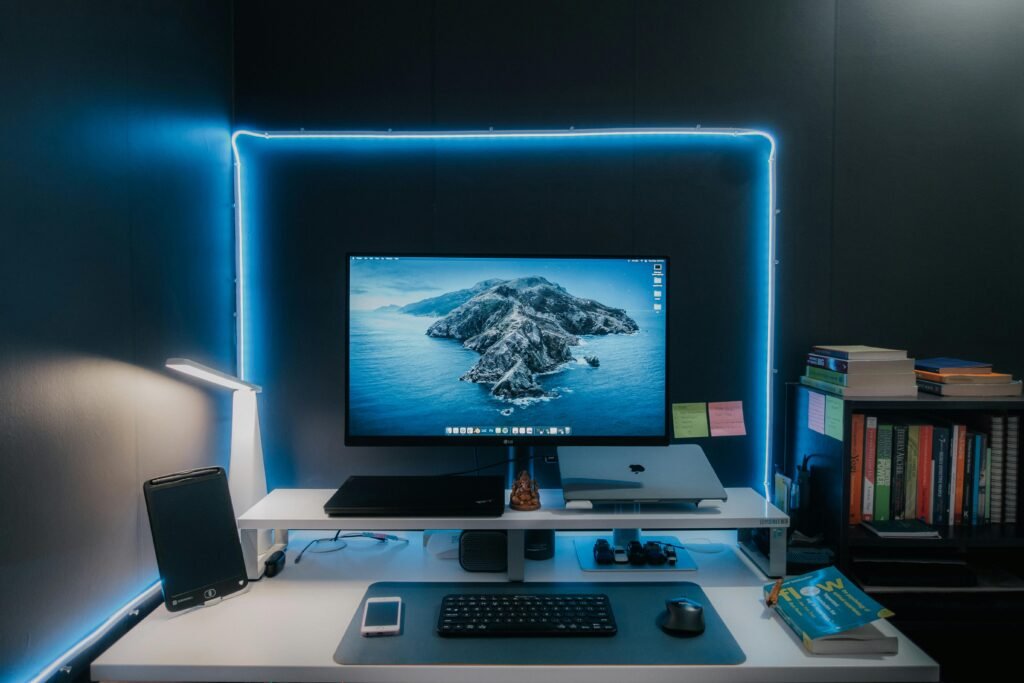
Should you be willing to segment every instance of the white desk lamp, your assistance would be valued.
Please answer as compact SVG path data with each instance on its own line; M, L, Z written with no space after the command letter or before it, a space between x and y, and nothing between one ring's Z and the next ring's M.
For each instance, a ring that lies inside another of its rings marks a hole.
M236 515L242 514L267 495L267 488L256 395L262 391L261 387L188 359L173 358L166 360L166 367L214 385L233 390L231 440L228 473L229 488L233 507ZM265 558L277 549L283 550L287 544L286 532L273 532L269 530L263 530L256 533L241 533L240 537L247 571L249 579L257 579L262 575Z

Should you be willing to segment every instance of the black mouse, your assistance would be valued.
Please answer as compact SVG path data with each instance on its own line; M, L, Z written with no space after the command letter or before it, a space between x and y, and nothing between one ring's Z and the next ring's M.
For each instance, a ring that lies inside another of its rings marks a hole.
M666 611L660 620L661 627L667 632L673 635L698 635L704 632L705 628L704 617L704 609L702 604L689 598L682 597L666 600Z

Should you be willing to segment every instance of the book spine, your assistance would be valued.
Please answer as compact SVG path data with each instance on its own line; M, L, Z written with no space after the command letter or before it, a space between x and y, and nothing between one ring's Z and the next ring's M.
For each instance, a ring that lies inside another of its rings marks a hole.
M1002 415L989 415L990 425L990 446L992 450L992 460L989 483L991 503L991 522L1001 524L1004 520L1005 472L1005 422Z
M876 471L875 490L874 521L885 521L890 519L890 509L892 460L893 425L885 424L879 424L877 438Z
M973 438L967 437L967 445L964 456L964 468L962 482L960 488L963 497L962 516L962 523L967 525L971 524L972 515L975 503L974 498L974 487L973 487L975 467L975 461L973 453Z
M864 477L862 492L862 520L871 521L874 517L874 498L875 482L877 435L877 417L867 417L865 421Z
M987 524L992 521L992 491L991 486L992 478L992 450L986 448L981 460L984 464L981 469L981 484L980 491L982 512L977 515L983 523Z
M929 471L929 477L928 486L929 490L928 499L928 504L927 523L934 525L935 519L935 510L936 502L934 498L935 486L936 459L937 449L936 443L938 439L938 435L933 432L933 441L932 452L930 456L931 465Z
M1004 500L1004 520L1009 523L1024 523L1024 516L1018 517L1018 498L1020 487L1020 437L1019 433L1020 415L1008 415L1006 419L1006 450Z
M930 519L930 487L932 463L931 459L932 451L932 439L933 427L929 425L921 425L919 436L918 461L917 500L916 518L927 523Z
M890 519L897 520L904 519L906 469L907 441L907 425L895 425L893 432L892 472L891 495L891 504Z
M842 386L848 386L848 374L836 372L831 370L813 367L806 368L806 375L811 378Z
M953 463L950 488L954 503L953 518L955 524L961 524L964 520L963 512L964 504L964 489L963 484L965 475L966 425L954 425L951 443L951 449L956 449L953 458Z
M826 357L849 360L848 352L826 349L819 347L812 347L812 353L818 355L826 356Z
M920 380L917 383L919 390L929 394L942 395L943 393L942 389L943 385Z
M839 373L848 373L848 361L841 359L812 353L807 355L807 365L811 367L823 369Z
M863 501L862 497L864 462L863 458L864 450L864 415L854 413L851 417L850 456L850 486L849 521L850 525L857 525L861 523Z
M984 501L980 494L982 493L981 482L981 473L984 465L980 446L982 446L978 435L972 435L971 444L971 449L973 460L974 469L972 479L972 505L970 521L973 526L978 524L979 508L983 517Z
M949 525L948 512L948 504L949 492L948 488L949 468L949 430L945 428L936 428L933 447L934 457L934 486L932 494L933 506L933 524L940 527Z
M801 383L807 386L841 396L844 396L844 387L839 386L834 384L809 377L805 375L800 378Z
M920 427L916 425L909 425L907 432L907 450L904 486L905 495L904 506L904 519L915 519L917 510L917 490L919 459L919 439Z

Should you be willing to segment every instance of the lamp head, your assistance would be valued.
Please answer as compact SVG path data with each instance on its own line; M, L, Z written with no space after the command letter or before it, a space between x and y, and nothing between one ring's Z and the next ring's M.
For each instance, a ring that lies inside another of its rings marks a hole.
M243 390L261 392L261 387L191 360L182 358L169 358L165 364L168 368L211 384L234 390Z

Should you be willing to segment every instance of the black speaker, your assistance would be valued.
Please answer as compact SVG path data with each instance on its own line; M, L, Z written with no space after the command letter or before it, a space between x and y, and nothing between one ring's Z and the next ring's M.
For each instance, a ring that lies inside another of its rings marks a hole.
M504 572L507 568L507 535L505 531L491 530L471 530L461 532L459 543L459 558L460 564L464 570L475 572Z
M166 607L170 611L179 611L217 600L245 588L248 581L225 472L221 467L208 467L156 478L145 482L143 488Z

